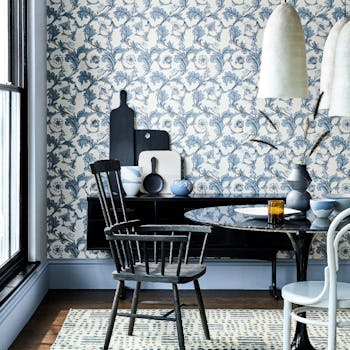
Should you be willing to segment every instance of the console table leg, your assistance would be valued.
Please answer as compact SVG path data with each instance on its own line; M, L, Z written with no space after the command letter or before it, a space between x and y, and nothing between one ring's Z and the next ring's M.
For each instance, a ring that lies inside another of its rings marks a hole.
M271 263L271 268L272 276L270 290L270 294L275 298L273 299L280 300L281 298L281 293L280 289L277 288L277 277L276 279L277 274L276 257L276 255L272 258Z
M306 324L301 323L297 321L295 335L291 345L291 350L315 350L313 346L311 344L308 336Z

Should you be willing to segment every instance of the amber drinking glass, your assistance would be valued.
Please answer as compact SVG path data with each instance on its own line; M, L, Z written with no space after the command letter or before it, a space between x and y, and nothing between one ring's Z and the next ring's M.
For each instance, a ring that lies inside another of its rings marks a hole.
M283 224L284 216L284 201L282 200L269 200L268 203L268 223L274 225L279 225Z

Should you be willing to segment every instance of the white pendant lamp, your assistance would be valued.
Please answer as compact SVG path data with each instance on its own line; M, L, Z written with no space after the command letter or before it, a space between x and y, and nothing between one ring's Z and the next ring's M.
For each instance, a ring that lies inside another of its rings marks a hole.
M288 3L282 3L276 8L268 19L264 33L261 62L259 88L258 93L258 98L285 98L298 97L303 98L307 97L307 81L306 54L304 32L298 15L293 6Z
M339 35L336 48L333 81L331 91L331 96L329 110L329 116L339 116L350 117L350 22L348 22L342 29Z
M321 70L320 85L320 92L324 92L318 109L323 110L329 109L331 93L334 71L335 57L336 47L340 32L344 26L350 20L344 17L335 23L335 24L330 31L325 43L323 53Z

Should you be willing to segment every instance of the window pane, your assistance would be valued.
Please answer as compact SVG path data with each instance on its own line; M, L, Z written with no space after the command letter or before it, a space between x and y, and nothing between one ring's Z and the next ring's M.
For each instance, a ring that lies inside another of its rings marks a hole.
M25 130L21 130L23 121L26 117L26 111L22 105L27 106L26 101L25 71L26 53L26 0L0 0L0 111L0 287L16 274L27 259L26 231L26 219L22 220L22 214L27 212L27 196L26 191L27 187L26 176L22 171L22 163L26 163L27 153L26 145L27 141Z
M0 171L0 266L4 264L9 258L9 144L10 114L9 110L10 102L10 93L6 91L0 91L0 160L1 164Z
M0 0L0 11L1 15L0 26L0 84L6 84L9 80L9 61L8 63L9 55L9 38L8 5L8 0Z
M11 247L10 251L12 256L19 250L20 222L19 224L20 196L20 111L20 101L21 97L20 93L12 92L11 95L11 149L10 172L10 184L11 202L10 206L11 210L10 219L11 217L10 234L10 241Z

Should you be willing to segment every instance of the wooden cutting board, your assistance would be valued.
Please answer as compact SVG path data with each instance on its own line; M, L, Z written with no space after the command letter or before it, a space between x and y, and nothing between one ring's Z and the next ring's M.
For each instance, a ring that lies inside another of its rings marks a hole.
M154 157L157 159L156 173L162 176L164 183L164 187L160 193L171 193L170 187L173 181L181 179L181 158L179 153L175 151L165 150L151 150L141 152L139 156L138 165L142 167L143 178L144 177L151 173L151 158ZM147 193L141 184L140 192Z
M139 159L139 155L142 151L151 150L170 150L170 144L169 135L167 131L161 130L157 130L141 129L139 130L135 130L135 157L136 163Z
M118 159L121 165L135 165L134 140L134 121L135 113L127 104L127 94L125 90L120 91L120 106L110 112L110 159Z

